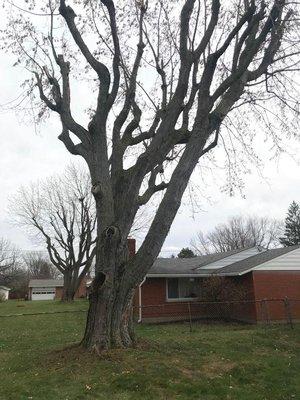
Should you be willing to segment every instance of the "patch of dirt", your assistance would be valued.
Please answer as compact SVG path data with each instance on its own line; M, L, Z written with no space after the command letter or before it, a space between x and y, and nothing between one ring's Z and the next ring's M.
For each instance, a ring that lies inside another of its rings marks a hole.
M183 376L188 377L186 378L193 379L195 376L195 371L191 369L183 368L183 367L179 369L179 370Z
M57 370L58 369L67 363L83 364L95 361L96 363L100 358L100 360L116 362L122 362L126 359L127 353L136 350L143 352L151 351L160 349L157 343L143 339L138 341L137 345L133 348L125 349L119 348L121 349L104 350L98 354L94 352L90 352L81 347L78 343L60 349L56 349L49 352L44 356L43 361L43 365L48 365L50 368L55 365Z
M231 361L227 359L218 359L214 358L206 361L201 369L201 373L206 377L207 377L211 379L219 377L223 376L222 375L231 371L236 367L237 363Z
M48 353L47 359L50 361L54 358L56 362L74 362L78 361L83 362L86 360L90 361L94 359L99 361L99 358L104 360L117 361L122 361L122 352L125 351L121 349L107 350L103 350L101 353L97 354L91 351L87 351L78 344L74 344L76 345L69 346L62 349L54 350Z
M46 354L43 360L43 362L45 365L49 364L49 366L53 366L56 365L58 370L60 365L62 366L66 363L71 362L84 362L85 357L91 357L91 355L89 354L77 344L74 344L74 345L66 347L62 349L56 349L51 351Z
M146 351L150 350L151 351L156 350L160 350L160 346L159 343L152 340L145 339L143 338L139 338L135 348L139 350Z

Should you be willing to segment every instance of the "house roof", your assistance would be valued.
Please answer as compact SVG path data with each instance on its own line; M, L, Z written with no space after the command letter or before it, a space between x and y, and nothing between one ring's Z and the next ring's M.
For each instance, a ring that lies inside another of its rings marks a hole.
M63 279L53 280L55 279L33 279L29 281L29 287L63 287ZM91 286L92 282L92 279L90 279L86 282L86 286L88 287Z
M58 280L52 279L33 279L29 281L29 287L63 287L63 281L62 279Z
M254 255L249 252L251 248L235 250L221 253L217 253L199 257L182 259L183 258L158 258L154 263L146 277L202 277L214 275L229 276L235 276L244 274L261 265L262 264L279 257L292 251L300 248L300 245L287 247L268 250L260 248ZM286 267L282 266L283 270Z
M245 250L246 249L239 249L221 253L217 253L206 255L190 258L157 258L147 275L148 277L163 276L161 275L170 276L197 276L201 275L203 276L207 276L216 271L215 269L210 270L210 269L201 270L201 267L205 266L214 262L221 260Z
M5 286L0 285L0 289L1 289L5 290L10 291L11 289Z
M242 260L238 261L216 271L214 271L218 274L225 275L240 275L247 272L260 265L266 262L288 253L292 251L300 248L300 245L292 246L268 250Z

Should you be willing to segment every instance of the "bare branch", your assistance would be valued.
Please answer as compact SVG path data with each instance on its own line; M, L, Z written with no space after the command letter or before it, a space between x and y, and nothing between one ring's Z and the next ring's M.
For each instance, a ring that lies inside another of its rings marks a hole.
M75 42L90 65L97 73L101 82L105 87L105 91L108 92L110 83L110 75L108 70L106 66L102 63L95 59L95 58L89 50L80 33L76 26L75 21L76 15L74 11L70 6L66 6L65 0L61 0L59 10L60 13L64 18L67 24Z

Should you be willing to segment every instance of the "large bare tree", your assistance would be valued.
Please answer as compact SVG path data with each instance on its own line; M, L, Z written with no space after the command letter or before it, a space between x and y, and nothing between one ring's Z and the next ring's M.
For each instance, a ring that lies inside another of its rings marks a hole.
M72 166L67 168L64 174L51 177L42 182L34 183L27 187L21 187L17 195L11 199L11 211L20 225L28 228L35 238L45 243L51 262L64 277L63 301L72 301L83 279L91 267L95 254L96 237L95 233L96 219L94 203L90 190L90 178L86 172ZM32 259L27 262L32 265Z
M62 128L59 137L70 153L82 157L89 167L98 220L97 231L96 274L93 284L86 327L82 345L97 352L113 346L131 346L134 339L130 316L131 302L134 291L145 275L158 255L179 207L190 178L200 158L205 156L220 142L221 146L231 138L235 119L247 125L251 111L267 122L268 133L279 147L280 129L288 130L297 119L297 100L293 78L299 60L298 3L282 0L265 1L261 0L197 0L162 1L132 0L115 2L111 0L67 1L48 0L38 4L32 0L15 3L7 2L9 21L4 33L4 45L16 55L16 64L24 65L32 75L24 84L34 110L39 109L38 120L43 119L51 111L59 117ZM135 257L129 260L126 240L138 210L146 205L157 192L161 192L157 209L148 231ZM89 120L80 113L80 100L90 100L93 93L93 102L89 109ZM90 96L81 96L78 87L81 82L90 89ZM248 132L237 129L236 138L243 141ZM248 133L252 141L254 131L252 126ZM244 151L251 156L250 147L244 146ZM268 115L267 101L273 102ZM275 111L277 105L281 106L280 111ZM234 142L233 153L237 153Z
M236 216L228 219L226 223L220 224L206 234L200 231L192 241L191 244L198 254L208 254L218 252L224 252L237 249L241 249L249 247L258 246L268 249L279 245L279 238L282 231L282 223L277 220L265 217L248 217Z

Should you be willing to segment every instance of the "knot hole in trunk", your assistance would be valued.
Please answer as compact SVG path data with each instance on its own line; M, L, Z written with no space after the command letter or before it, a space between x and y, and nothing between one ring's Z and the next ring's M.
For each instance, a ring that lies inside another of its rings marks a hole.
M91 191L95 198L100 198L102 194L102 188L100 183L98 182L96 182L96 183L92 185L91 190Z
M102 272L98 272L95 276L95 277L93 281L90 296L90 298L94 298L94 299L98 298L99 294L100 291L103 285L106 280L106 274L105 274Z
M109 226L105 231L105 236L110 239L110 238L114 237L118 234L119 230L117 227L112 225L113 226Z

